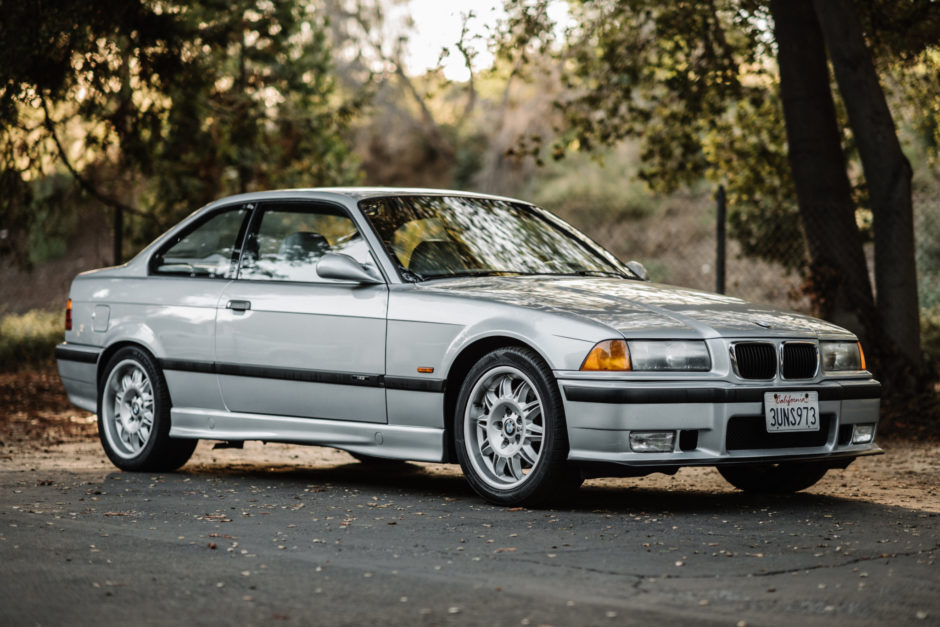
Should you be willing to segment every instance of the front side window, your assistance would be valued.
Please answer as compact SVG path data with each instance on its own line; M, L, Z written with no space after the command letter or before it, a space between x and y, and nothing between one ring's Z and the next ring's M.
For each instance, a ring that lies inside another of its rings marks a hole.
M353 221L338 208L327 206L284 204L264 206L257 226L248 234L238 275L238 279L308 282L329 282L333 280L320 278L316 271L316 264L323 255L329 252L349 255L364 266L372 263L368 245L357 230Z
M176 275L210 278L229 278L234 275L234 269L238 238L250 208L246 206L237 206L214 214L190 228L177 235L152 258L151 271L157 274Z
M461 276L545 274L555 275L604 275L633 277L632 273L615 258L568 225L538 208L498 199L436 196L402 196L366 200L359 204L390 254L400 267L421 280Z

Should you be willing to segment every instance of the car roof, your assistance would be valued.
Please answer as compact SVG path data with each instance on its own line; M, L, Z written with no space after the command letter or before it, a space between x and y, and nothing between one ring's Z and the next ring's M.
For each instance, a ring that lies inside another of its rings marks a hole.
M234 202L247 202L291 198L305 197L313 199L325 199L341 197L357 201L369 198L376 198L394 196L453 196L492 199L528 204L523 201L509 197L465 191L441 189L398 187L362 186L364 187L330 187L282 189L245 193L221 198L210 203L206 208Z

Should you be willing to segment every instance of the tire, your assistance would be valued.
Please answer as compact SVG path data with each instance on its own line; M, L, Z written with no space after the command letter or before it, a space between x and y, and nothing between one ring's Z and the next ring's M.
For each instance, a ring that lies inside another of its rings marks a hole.
M741 490L754 493L775 493L779 494L792 493L809 488L818 482L826 474L828 467L822 464L809 462L790 462L777 464L758 464L719 466L717 468L722 477L732 485Z
M507 506L534 506L572 494L582 482L581 472L567 462L568 442L562 402L557 384L549 368L536 352L526 348L508 347L493 351L480 359L469 371L461 387L453 420L453 431L458 459L464 474L474 491L490 503Z
M137 347L126 347L117 351L108 362L98 393L98 427L99 437L109 459L119 468L126 471L170 471L179 468L189 460L199 441L194 439L177 439L169 437L171 401L165 379L149 354Z

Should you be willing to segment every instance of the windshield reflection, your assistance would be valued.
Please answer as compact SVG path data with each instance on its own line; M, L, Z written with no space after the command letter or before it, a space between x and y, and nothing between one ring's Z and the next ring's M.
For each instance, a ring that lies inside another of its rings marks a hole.
M399 264L400 268L420 280L464 276L553 274L567 275L635 277L623 264L562 221L537 208L504 200L465 197L425 196L397 196L363 201L360 206L382 241L388 254Z

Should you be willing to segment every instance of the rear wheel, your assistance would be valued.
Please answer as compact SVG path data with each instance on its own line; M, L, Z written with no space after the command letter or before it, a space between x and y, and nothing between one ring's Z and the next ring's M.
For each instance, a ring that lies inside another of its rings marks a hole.
M177 439L169 437L170 421L170 398L164 377L148 354L137 347L126 347L117 351L108 362L98 397L98 429L101 442L109 459L119 468L129 471L169 471L180 467L190 458L198 442L194 439Z
M722 477L735 487L744 491L758 493L793 493L810 487L818 482L826 474L828 467L820 463L806 462L788 462L790 463L717 466Z
M536 505L568 494L578 487L582 480L580 472L567 463L568 444L562 401L551 370L536 353L528 349L509 347L494 351L484 356L469 372L461 388L454 418L454 432L458 459L469 483L478 494L490 502L501 505Z

